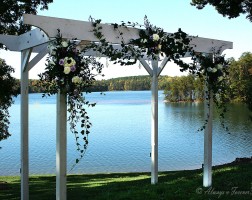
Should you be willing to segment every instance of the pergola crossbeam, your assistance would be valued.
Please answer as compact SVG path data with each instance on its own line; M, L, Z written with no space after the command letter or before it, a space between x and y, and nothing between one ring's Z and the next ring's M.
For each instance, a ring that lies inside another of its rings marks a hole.
M0 34L0 43L5 45L9 50L14 51L18 50L18 46L17 48L19 36L13 35L6 35Z
M33 25L42 29L46 33L49 38L54 38L57 33L57 29L60 29L63 38L71 39L76 38L79 40L83 40L95 42L99 40L93 35L93 27L91 22L82 21L65 19L60 18L40 16L36 15L24 14L24 20L25 24ZM213 49L220 50L220 53L226 49L232 49L234 43L227 41L197 37L191 37L191 41L190 44L194 51L208 53L212 53ZM107 41L113 44L121 44L121 39L118 35L118 31L114 27L113 25L107 24L102 24L101 22L102 30L103 34ZM139 39L139 29L135 28L131 28L119 27L121 33L123 33L123 37L125 44L129 43L133 39Z

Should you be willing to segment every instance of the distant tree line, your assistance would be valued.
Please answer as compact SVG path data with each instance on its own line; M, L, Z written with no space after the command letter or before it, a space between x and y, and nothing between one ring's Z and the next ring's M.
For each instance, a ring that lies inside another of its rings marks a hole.
M131 77L126 77L114 78L106 80L99 80L95 81L92 87L88 88L89 91L93 92L114 91L130 90L134 91L141 90L150 90L151 86L151 77L149 76L129 76ZM43 87L40 86L40 80L34 79L35 80L31 80L33 79L29 80L29 93L43 93L44 91ZM168 83L167 80L168 76L160 76L159 79L159 88L160 90L164 90ZM20 80L16 80L19 82L20 84Z
M197 100L201 101L204 97L203 82L201 79L197 78L192 75L191 75L186 76L172 77L167 78L167 83L164 91L166 100L171 102L188 101L193 101Z
M230 62L228 81L228 92L227 97L230 101L239 102L246 102L252 110L252 53L246 52L241 55L241 56L237 61L232 58L229 60ZM204 84L202 80L192 75L186 76L180 76L174 77L164 76L160 76L158 82L159 86L159 90L164 90L166 100L171 102L186 101L200 101L204 99ZM130 77L124 77L116 78L105 80L101 80L95 81L93 86L89 90L93 92L95 91L99 92L106 91L133 90L131 91L140 90L151 90L151 76L132 76ZM39 87L39 80L29 80L29 93L42 93L44 92L42 87Z
M228 77L227 81L228 89L227 95L227 99L232 102L243 102L247 104L252 111L252 53L248 52L244 52L241 56L237 61L232 58L229 60L230 64ZM166 100L173 102L180 101L190 101L199 100L199 101L203 100L204 94L204 85L203 81L197 78L192 75L187 75L189 76L171 77L167 78L167 82L165 88Z

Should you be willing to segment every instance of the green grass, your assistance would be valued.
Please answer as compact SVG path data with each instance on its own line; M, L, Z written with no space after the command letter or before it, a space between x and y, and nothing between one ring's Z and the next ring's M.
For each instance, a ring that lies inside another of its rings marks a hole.
M202 188L202 170L175 171L171 172L159 172L159 183L155 185L150 185L150 173L120 173L106 174L84 175L69 175L67 178L67 196L69 200L132 200L173 200L218 199L240 199L252 199L252 162L213 167L213 186L209 188ZM55 176L30 176L30 199L42 200L55 200L55 190L56 180ZM4 176L0 177L0 182L7 182L5 190L0 184L0 200L9 200L20 199L20 177Z

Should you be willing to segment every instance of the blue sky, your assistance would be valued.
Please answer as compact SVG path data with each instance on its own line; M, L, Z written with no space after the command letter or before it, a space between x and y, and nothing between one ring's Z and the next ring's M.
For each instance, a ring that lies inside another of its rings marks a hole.
M202 10L199 10L190 5L190 0L156 0L154 1L148 0L89 0L54 0L54 3L49 4L49 11L39 11L38 14L40 15L88 21L90 15L96 19L102 19L102 23L120 23L120 21L129 21L138 22L143 24L143 19L146 14L150 22L155 25L161 27L168 32L175 32L179 28L191 35L222 40L231 41L234 43L234 49L223 51L227 58L232 57L238 59L242 53L248 51L252 52L252 23L247 20L244 15L241 16L235 19L228 19L217 13L213 7L209 6ZM147 74L144 69L137 66L132 66L122 67L109 64L109 67L104 69L105 77L106 78L131 75L145 75ZM0 51L0 57L6 59L6 62L14 67L16 71L14 75L15 77L20 78L20 53L8 52ZM167 65L161 75L181 75L178 68L172 64ZM36 78L36 75L44 70L44 61L42 61L30 71L30 78Z

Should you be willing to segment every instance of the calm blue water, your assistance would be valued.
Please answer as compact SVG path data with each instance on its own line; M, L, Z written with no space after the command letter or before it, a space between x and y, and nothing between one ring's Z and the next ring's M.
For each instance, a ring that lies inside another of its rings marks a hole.
M93 124L89 138L89 144L88 149L82 161L75 167L73 171L69 172L77 157L75 150L74 136L69 131L68 136L68 173L88 173L123 172L150 171L150 156L151 146L150 138L151 122L150 118L151 114L151 105L150 103L151 95L150 91L126 91L121 92L106 92L106 96L99 93L94 93L87 95L89 100L97 103L96 107L87 109ZM196 132L203 122L203 105L200 103L164 103L161 90L159 93L159 170L161 171L200 168L203 161L203 132ZM56 129L56 97L42 98L40 94L29 94L29 104L30 155L30 174L55 174ZM230 106L231 111L227 119L231 134L227 134L221 127L217 119L214 120L213 139L213 165L220 164L232 161L237 157L248 157L252 156L252 124L247 119L247 109L243 106L238 104ZM19 97L15 100L15 104L10 108L11 120L10 130L13 135L7 140L0 143L1 148L0 153L0 175L18 175L20 166L20 100Z

